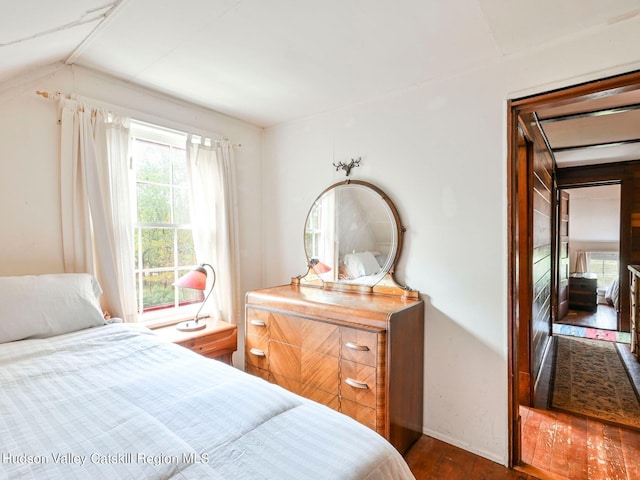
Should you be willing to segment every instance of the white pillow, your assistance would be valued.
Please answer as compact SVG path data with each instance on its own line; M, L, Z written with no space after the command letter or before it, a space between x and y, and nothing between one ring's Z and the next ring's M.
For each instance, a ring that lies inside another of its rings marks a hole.
M344 259L344 263L352 277L356 278L377 273L380 269L380 266L374 255L368 251L353 253L345 255Z
M30 338L45 338L99 325L105 325L105 321L97 298L102 292L97 280L89 274L73 274L32 275L11 277L0 277L0 343Z

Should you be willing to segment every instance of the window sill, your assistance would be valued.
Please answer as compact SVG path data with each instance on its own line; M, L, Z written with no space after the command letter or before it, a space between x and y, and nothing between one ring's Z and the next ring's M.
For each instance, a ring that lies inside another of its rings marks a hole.
M139 317L139 323L150 329L176 324L182 321L193 319L197 312L198 308L188 307L184 307L184 308L170 309L144 313ZM209 316L206 314L202 314L201 319Z

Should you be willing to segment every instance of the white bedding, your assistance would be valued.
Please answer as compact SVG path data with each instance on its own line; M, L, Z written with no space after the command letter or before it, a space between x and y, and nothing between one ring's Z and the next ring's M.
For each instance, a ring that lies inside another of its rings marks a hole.
M619 283L617 277L607 289L605 293L605 300L612 306L617 310L619 306Z
M164 478L187 479L353 479L404 479L413 477L399 453L379 435L347 417L217 361L207 359L181 347L164 342L149 331L136 325L114 324L45 339L19 341L0 345L0 478L69 479L121 479Z

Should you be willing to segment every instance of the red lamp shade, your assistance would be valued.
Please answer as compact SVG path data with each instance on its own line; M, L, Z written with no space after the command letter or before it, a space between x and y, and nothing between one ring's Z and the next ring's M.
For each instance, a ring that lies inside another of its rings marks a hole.
M173 285L179 287L195 289L203 291L206 289L206 285L207 273L203 266L198 266L189 272L178 279Z
M314 269L314 270L317 274L321 274L326 273L332 270L332 268L318 259L314 258L312 258L309 262L309 266Z
M178 330L187 331L199 330L206 327L206 322L200 322L200 313L209 296L213 290L216 279L215 269L209 264L201 264L189 272L178 279L173 285L177 287L196 289L202 291L206 290L207 271L204 267L208 267L211 269L213 276L213 280L210 288L195 316L193 320L179 323L176 327Z

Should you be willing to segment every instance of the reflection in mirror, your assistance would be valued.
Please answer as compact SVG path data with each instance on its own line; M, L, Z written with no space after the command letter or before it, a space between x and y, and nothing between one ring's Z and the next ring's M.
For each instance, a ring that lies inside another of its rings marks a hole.
M389 202L377 188L363 182L349 182L329 188L317 199L310 210L305 227L305 248L309 265L323 282L335 282L353 285L372 286L379 282L392 268L398 252L398 244L399 226Z

